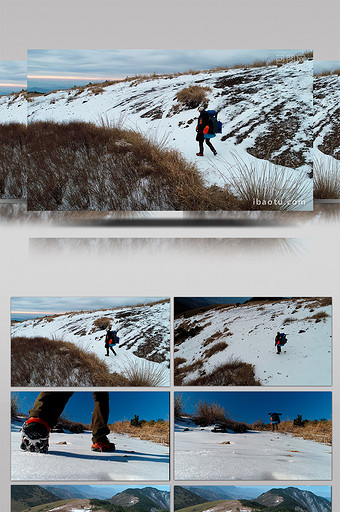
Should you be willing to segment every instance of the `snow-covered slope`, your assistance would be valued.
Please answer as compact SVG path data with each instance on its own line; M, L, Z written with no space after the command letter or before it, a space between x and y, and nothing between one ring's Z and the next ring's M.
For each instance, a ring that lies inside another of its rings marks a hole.
M53 344L53 339L71 342L84 350L92 352L105 361L111 371L118 372L130 361L145 359L156 365L161 365L168 376L165 386L170 384L169 360L170 354L170 300L145 305L102 310L88 312L84 311L68 313L15 323L12 327L12 337L47 337ZM112 328L116 330L120 339L119 344L115 349L117 356L113 356L110 352L110 357L105 356L106 351L104 347L106 331L104 327L98 326L94 323L101 318L110 319Z
M175 478L179 480L311 480L331 480L331 448L323 444L299 438L295 438L289 434L252 431L240 434L211 432L211 427L203 428L192 423L185 422L178 422L175 426Z
M340 76L336 74L324 76L314 76L313 96L314 104L314 159L325 168L330 169L335 176L340 180Z
M311 133L313 120L312 101L312 61L306 60L300 63L290 63L280 67L274 66L244 69L231 69L157 78L145 78L140 80L121 82L105 86L99 91L91 86L82 89L62 90L32 97L28 107L28 118L30 122L42 120L63 121L80 120L101 123L105 121L118 122L127 128L135 129L158 140L166 140L166 144L177 149L188 159L195 161L209 185L223 186L228 182L231 172L236 172L236 157L264 173L264 164L268 170L275 168L270 162L286 167L287 176L294 172L294 176L310 172L312 137ZM198 147L195 137L195 128L198 115L196 108L189 108L178 102L175 96L177 92L191 86L208 87L209 108L218 110L220 119L223 123L223 135L215 138L218 155L215 159L208 149L204 158L199 159L195 157ZM310 186L311 193L312 180L307 180Z
M155 480L155 474L160 481L169 480L169 449L162 445L119 434L110 434L110 440L116 444L116 450L113 454L93 452L90 450L91 444L91 432L85 432L81 434L59 433L51 433L50 446L48 454L40 454L20 451L21 432L21 422L13 422L11 438L11 480L30 481L62 481L66 480L77 481L112 481L135 480Z
M26 124L27 122L27 102L25 92L21 91L20 93L12 93L14 94L0 96L0 123L4 124L13 123L11 122Z
M201 361L200 367L194 371L190 370L183 381L184 385L192 379L212 373L215 367L235 358L255 366L255 376L260 380L262 385L331 385L332 309L327 300L314 298L296 298L273 301L261 301L223 307L217 306L189 317L182 316L175 320L175 357L184 359L179 368ZM277 331L285 332L288 340L280 355L276 354L274 342ZM213 346L220 347L222 342L228 346L210 356L206 351L213 351Z

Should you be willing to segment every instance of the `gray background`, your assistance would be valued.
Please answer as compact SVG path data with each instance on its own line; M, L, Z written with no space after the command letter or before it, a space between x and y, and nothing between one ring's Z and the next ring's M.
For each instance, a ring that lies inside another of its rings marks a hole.
M339 333L339 243L335 233L339 231L339 220L306 217L307 221L267 228L241 227L189 228L86 228L61 225L53 228L43 223L0 223L1 256L0 335L2 345L0 363L0 396L1 416L0 429L2 449L1 470L1 493L4 510L10 510L9 484L10 480L9 448L10 330L9 320L10 296L43 295L112 295L113 285L116 295L240 296L245 295L334 296L334 334ZM313 1L244 0L231 2L226 0L205 1L179 0L165 2L160 0L126 0L122 1L54 0L0 0L0 60L25 60L27 48L281 48L313 48L316 60L340 60L339 0ZM236 244L233 239L217 248L212 244L172 243L171 250L160 243L141 242L139 251L131 251L125 243L111 253L93 250L89 256L85 250L46 254L31 244L31 255L29 249L29 238L52 237L144 237L149 238L168 237L233 238L246 237L287 237L295 239L292 251L280 251L280 243L271 252L264 246L247 243ZM334 438L334 510L340 510L340 474L337 466L339 433ZM340 407L338 393L340 382L339 372L335 372L334 414L335 426L339 421ZM335 343L334 358L339 361L340 353ZM205 30L207 21L215 30Z

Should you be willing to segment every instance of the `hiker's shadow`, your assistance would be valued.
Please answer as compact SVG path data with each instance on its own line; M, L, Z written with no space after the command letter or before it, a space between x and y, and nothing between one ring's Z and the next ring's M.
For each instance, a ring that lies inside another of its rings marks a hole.
M94 461L101 461L122 462L126 462L124 463L135 461L143 462L164 463L169 464L169 455L165 454L156 454L154 455L140 452L136 452L132 453L121 450L117 450L111 453L103 453L102 455L88 454L74 454L76 453L61 451L63 452L49 450L48 454L52 455L85 460Z

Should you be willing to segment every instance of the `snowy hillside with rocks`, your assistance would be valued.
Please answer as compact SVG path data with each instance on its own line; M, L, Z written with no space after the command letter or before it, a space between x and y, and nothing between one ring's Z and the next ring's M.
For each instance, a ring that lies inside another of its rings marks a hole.
M340 75L334 74L335 75L317 76L314 77L313 93L314 107L314 147L324 154L332 157L340 161Z
M0 96L0 124L17 123L27 124L27 108L26 91L22 91L19 93L14 93L7 95Z
M179 480L312 480L330 480L332 465L331 447L314 441L294 437L290 434L264 431L251 431L236 434L232 431L225 433L212 432L212 427L203 428L188 420L175 422L175 478Z
M124 373L124 367L128 364L147 362L150 366L164 369L165 380L163 385L169 385L170 381L169 361L170 355L170 300L166 300L158 302L142 305L122 307L93 311L78 311L13 323L11 332L12 338L34 338L38 337L49 338L51 345L57 340L70 342L87 353L94 353L105 362L110 371ZM105 340L107 324L116 331L119 338L119 344L114 347L116 356L110 351L110 355L106 358ZM29 385L35 385L33 374L32 381Z
M213 306L199 311L187 312L175 319L175 375L182 385L228 385L223 379L227 369L224 365L237 361L247 363L254 366L255 377L263 385L321 385L332 385L332 308L330 298L296 298L272 301L268 300L249 302L238 305ZM277 355L274 342L277 331L284 332L287 336L287 344L283 346L281 354ZM216 378L206 384L205 381L210 374L216 374ZM242 385L234 381L230 385Z
M332 176L331 180L337 180L338 184L337 191L339 196L340 184L340 86L340 75L334 73L333 75L319 76L314 77L313 97L314 101L314 155L316 174L319 168L322 173L322 169L327 170Z
M16 420L12 423L11 444L11 480L32 481L57 481L61 480L80 481L111 481L134 480L154 480L157 474L157 480L169 480L169 451L168 447L148 441L144 441L137 438L132 438L125 434L109 434L110 441L115 443L116 451L112 453L91 452L91 432L87 431L81 434L72 434L68 432L59 433L53 432L50 438L49 451L45 454L27 452L20 450L21 434L21 428L22 422Z
M305 177L310 197L313 182L307 177L311 171L311 157L313 115L312 104L312 61L307 59L302 62L291 62L284 65L196 72L185 74L156 77L143 77L115 83L91 84L86 87L61 90L44 94L30 94L28 108L28 122L53 121L57 122L88 121L98 124L107 123L117 123L125 128L134 129L179 151L190 161L194 161L202 172L207 184L223 187L238 167L237 160L254 167L260 173L273 171L276 165L284 166L287 177ZM217 110L219 119L223 124L223 133L213 140L218 154L215 158L206 147L204 159L194 156L198 149L195 129L198 115L197 106L191 107L178 101L176 95L180 90L193 86L206 88L208 108Z

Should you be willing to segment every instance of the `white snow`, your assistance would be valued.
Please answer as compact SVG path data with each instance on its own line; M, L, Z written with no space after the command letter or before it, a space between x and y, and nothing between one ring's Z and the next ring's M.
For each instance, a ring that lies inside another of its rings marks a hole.
M312 441L296 438L289 434L252 431L240 434L230 433L215 433L210 431L210 427L203 429L192 423L188 432L183 430L188 427L188 423L178 422L175 426L175 478L179 480L321 480L328 480L332 479L331 466L331 447ZM231 444L220 444L228 440Z
M20 93L0 96L0 124L16 123L27 124L27 101L25 96L22 92Z
M11 479L18 481L107 481L140 480L155 480L155 474L158 480L169 480L169 448L162 445L119 434L109 435L110 441L116 443L116 451L112 453L100 453L91 451L91 431L80 434L60 433L52 433L50 437L50 446L47 454L28 453L20 450L21 432L20 434L21 424L12 422L11 445ZM67 444L58 444L66 441Z
M200 332L179 344L175 344L175 356L186 360L179 368L197 361L203 361L203 366L185 378L183 384L200 376L202 372L211 373L216 366L235 358L255 366L255 375L263 385L287 385L291 386L308 385L330 386L332 381L332 306L319 307L316 300L302 298L262 304L250 303L238 306L228 306L223 309L211 309L188 318L175 319L175 330L183 323L190 327L204 327ZM282 353L277 356L274 341L277 331L286 332L288 343L282 347ZM225 349L205 359L204 351L223 341L229 344ZM219 331L221 336L204 348L205 341ZM318 322L310 317L319 313L326 313L328 316ZM285 323L286 319L291 319L290 323Z
M12 336L37 337L45 337L51 339L59 339L70 342L87 351L95 353L99 358L103 359L112 372L124 373L124 367L132 362L141 362L145 360L133 354L142 342L147 342L150 336L155 344L155 348L150 348L150 354L163 354L164 361L160 362L147 361L147 365L164 368L164 386L170 385L170 371L168 367L170 354L170 302L166 301L156 304L103 310L92 312L67 313L53 318L49 317L15 323L12 327ZM112 319L111 327L117 331L120 344L113 348L118 356L113 355L111 351L109 357L105 356L106 351L104 347L106 330L95 330L93 322L103 317ZM31 375L32 383L34 386L34 375ZM73 375L74 380L76 385L77 376Z
M235 158L254 169L253 173L265 174L270 181L278 171L277 167L264 158L255 158L247 150L256 146L258 139L270 129L270 123L288 122L287 118L298 117L298 125L290 134L285 144L273 152L272 156L279 156L288 146L292 153L302 151L306 159L306 164L294 169L287 167L280 168L287 179L305 178L305 205L300 205L300 209L312 210L312 180L305 174L311 170L311 134L313 117L312 104L312 62L307 60L302 63L291 63L278 68L272 66L262 68L219 71L160 78L151 78L143 81L121 82L104 88L101 94L92 94L89 88L81 92L77 90L63 90L32 98L28 107L28 122L52 120L58 122L81 121L117 123L125 128L137 130L155 140L166 141L166 145L178 149L187 159L195 162L208 186L213 185L223 186L230 183L232 174L237 175L239 171ZM180 89L198 84L211 89L208 93L209 108L218 110L226 141L217 136L213 141L219 154L215 158L206 146L204 158L194 157L199 148L195 138L195 128L198 114L196 109L174 111L173 107L177 104L175 95ZM224 79L237 80L236 84L223 86Z

